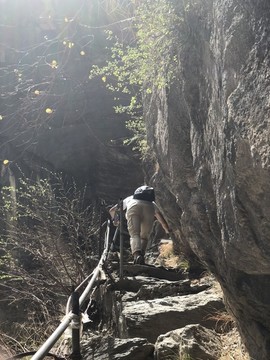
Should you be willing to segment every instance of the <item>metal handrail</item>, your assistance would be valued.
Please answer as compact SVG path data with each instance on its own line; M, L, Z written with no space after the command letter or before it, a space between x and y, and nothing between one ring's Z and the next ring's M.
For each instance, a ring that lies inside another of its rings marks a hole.
M40 360L44 358L48 353L67 328L74 317L74 315L70 310L65 316L63 320L53 333L47 340L40 348L30 360ZM90 281L82 294L79 299L79 305L81 306L85 301L95 283L98 276L102 270L103 265L107 258L109 251L109 240L110 224L110 220L107 221L107 226L105 238L104 250L102 254L98 264L92 273L92 277ZM70 299L69 297L68 302L69 304ZM82 285L80 284L78 288ZM85 283L85 280L82 282Z

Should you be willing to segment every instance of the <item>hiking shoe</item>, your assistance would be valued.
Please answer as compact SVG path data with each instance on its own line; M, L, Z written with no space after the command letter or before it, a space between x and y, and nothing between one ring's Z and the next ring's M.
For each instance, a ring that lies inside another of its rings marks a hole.
M145 264L144 259L145 258L141 255L138 255L134 260L134 264L144 265Z

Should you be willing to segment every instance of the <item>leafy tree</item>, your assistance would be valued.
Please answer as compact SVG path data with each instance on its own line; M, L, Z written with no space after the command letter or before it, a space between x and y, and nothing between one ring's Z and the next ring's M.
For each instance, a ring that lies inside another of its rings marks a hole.
M90 73L90 78L96 76L100 76L108 88L116 93L124 94L128 94L130 99L128 104L121 103L115 106L115 110L119 113L126 112L130 117L130 121L127 122L127 127L132 130L134 136L126 142L135 144L134 148L140 150L143 156L146 154L148 148L146 138L146 130L143 120L142 101L144 94L151 95L153 87L160 89L169 87L174 77L174 68L176 60L175 51L175 41L177 34L175 27L175 23L179 20L170 1L166 0L147 0L134 3L140 3L135 8L131 25L128 29L129 34L124 41L110 31L106 32L110 43L111 57L107 62L105 66L101 67L94 65ZM121 100L116 95L115 100Z

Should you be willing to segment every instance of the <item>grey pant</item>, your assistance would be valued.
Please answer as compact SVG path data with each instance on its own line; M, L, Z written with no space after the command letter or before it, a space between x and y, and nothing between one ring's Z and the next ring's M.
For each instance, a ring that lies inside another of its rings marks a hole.
M128 230L130 235L130 242L132 254L133 254L137 251L145 251L147 246L148 239L151 232L155 217L154 218L155 210L152 202L140 201L127 210L126 214Z

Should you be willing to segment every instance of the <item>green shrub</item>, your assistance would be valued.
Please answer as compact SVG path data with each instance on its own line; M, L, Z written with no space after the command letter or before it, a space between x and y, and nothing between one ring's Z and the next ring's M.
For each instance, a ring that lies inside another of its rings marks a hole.
M144 94L151 95L153 87L160 89L169 87L174 77L174 70L176 59L174 46L177 34L174 24L177 22L177 16L170 1L166 0L146 0L139 3L140 5L136 7L132 22L128 30L129 34L128 38L130 42L122 41L111 31L107 31L107 36L109 43L110 57L105 66L101 67L94 65L90 73L90 78L99 75L109 90L121 95L114 97L117 102L123 94L127 94L129 98L128 104L118 103L115 107L116 113L126 113L130 117L127 126L132 132L133 136L125 141L126 144L135 144L133 149L140 150L143 157L148 150L145 125L143 120L142 105L142 99Z

